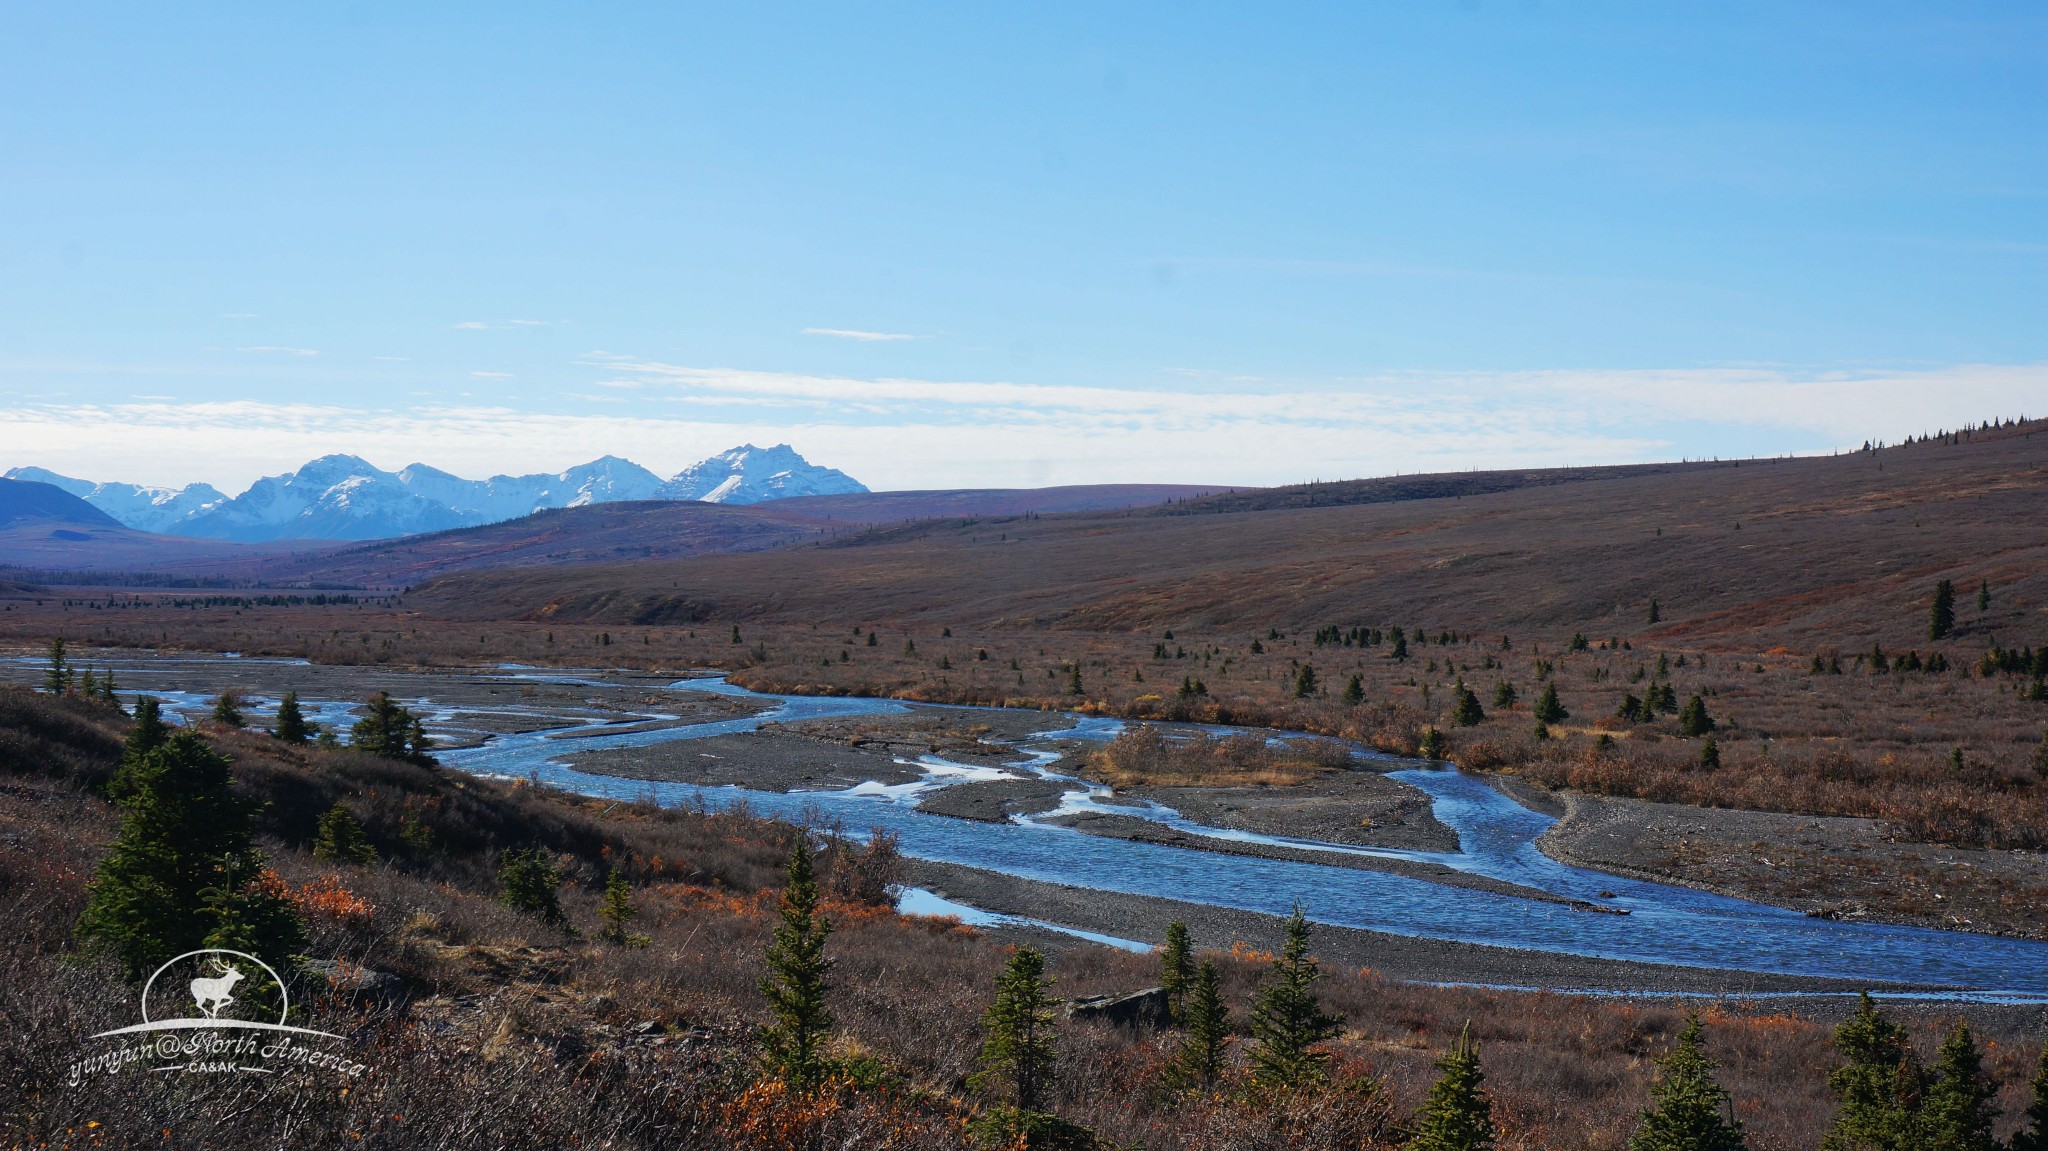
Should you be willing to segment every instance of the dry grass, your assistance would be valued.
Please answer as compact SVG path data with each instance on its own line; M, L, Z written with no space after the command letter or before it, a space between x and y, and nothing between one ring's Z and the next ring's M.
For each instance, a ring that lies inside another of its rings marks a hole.
M1293 786L1320 777L1343 766L1350 758L1347 749L1323 741L1296 741L1283 748L1273 748L1265 738L1251 735L1218 736L1199 731L1169 738L1154 725L1140 724L1131 727L1087 759L1086 774L1116 787L1222 787Z

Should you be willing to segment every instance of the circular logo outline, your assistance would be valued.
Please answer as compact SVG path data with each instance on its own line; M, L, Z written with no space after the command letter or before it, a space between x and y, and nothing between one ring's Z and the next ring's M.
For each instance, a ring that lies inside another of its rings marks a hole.
M262 968L270 977L279 990L281 1005L276 1023L281 1026L286 1024L290 1008L288 987L276 970L260 958L246 953L229 949L203 948L181 954L162 964L145 983L140 999L140 1009L145 1024L160 1022L150 1017L150 993L159 976L173 965L192 957L210 955L227 955L246 960ZM181 1018L190 1019L196 1017L186 1016Z

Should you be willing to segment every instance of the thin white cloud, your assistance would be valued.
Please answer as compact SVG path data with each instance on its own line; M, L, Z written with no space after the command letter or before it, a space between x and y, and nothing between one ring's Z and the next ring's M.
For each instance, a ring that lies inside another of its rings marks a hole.
M469 375L476 378L491 379L515 379L515 375L511 373L492 371L471 371Z
M278 346L248 346L234 349L241 353L264 354L277 354L298 357L316 357L321 354L318 350L305 348Z
M454 324L453 327L458 330L488 330L493 326L485 322L477 321L465 321Z
M917 335L862 330L816 327L807 327L802 330L802 334L820 336L864 342L876 342L905 341L919 339Z
M835 377L686 367L644 361L601 365L606 372L647 385L616 410L518 411L503 397L491 405L419 403L386 409L258 402L67 404L56 398L0 408L0 445L35 445L37 458L0 460L2 466L35 462L72 475L177 484L203 479L228 489L338 450L376 459L423 459L460 475L557 470L610 452L667 474L738 442L790 442L817 462L844 469L876 489L1121 482L1268 484L1421 471L1632 462L1701 454L1686 443L1756 441L1820 451L2000 415L2038 414L2048 390L2048 365L1964 366L1937 370L1807 374L1752 367L1679 371L1429 374L1293 385L1217 382L1205 388L1158 389Z

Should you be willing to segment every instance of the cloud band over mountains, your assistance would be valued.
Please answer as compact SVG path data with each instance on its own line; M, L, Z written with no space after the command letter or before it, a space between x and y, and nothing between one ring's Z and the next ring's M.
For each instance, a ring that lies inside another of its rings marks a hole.
M1005 382L871 378L690 367L622 356L584 361L602 377L549 412L488 404L379 407L235 400L85 404L31 401L0 412L1 465L30 464L159 484L204 480L229 488L332 451L415 461L467 474L553 469L609 452L672 470L735 441L790 442L814 458L859 475L877 489L1137 482L1272 484L1416 471L1628 462L1675 457L1678 444L1721 443L1720 455L1823 451L1991 418L2038 414L2048 396L2048 365L1970 365L1938 369L1803 374L1774 368L1408 374L1321 383L1269 382L1188 371L1176 387L1088 387Z

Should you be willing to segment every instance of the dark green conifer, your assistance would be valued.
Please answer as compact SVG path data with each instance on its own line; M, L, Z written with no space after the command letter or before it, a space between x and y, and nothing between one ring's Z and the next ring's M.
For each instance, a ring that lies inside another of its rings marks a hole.
M2013 1135L2009 1145L2011 1151L2048 1151L2048 1045L2044 1045L2030 1087L2030 1101L2026 1112L2027 1124Z
M604 892L600 901L599 914L604 926L600 936L607 941L621 945L645 946L649 937L632 933L628 930L630 921L640 913L633 903L631 885L622 872L614 866L608 873Z
M1079 662L1075 661L1068 666L1069 676L1065 694L1074 695L1084 695L1084 689Z
M1569 713L1561 703L1554 681L1546 683L1545 689L1532 711L1534 718L1546 725L1560 722L1569 717Z
M1944 579L1937 582L1930 613L1929 638L1935 640L1940 640L1952 634L1955 622L1955 595L1952 580Z
M1475 693L1468 687L1461 686L1458 690L1458 699L1454 707L1452 717L1455 724L1462 726L1475 726L1485 720L1485 713Z
M425 734L419 717L395 701L388 693L380 691L366 703L366 714L351 728L351 746L366 753L423 766L434 766L437 762L428 750L431 742Z
M1512 707L1517 698L1517 692L1511 682L1503 680L1497 686L1494 694L1493 705L1497 708L1505 708Z
M1312 665L1304 663L1300 666L1294 679L1293 694L1295 698L1306 698L1316 696L1318 689L1317 677Z
M1702 770L1717 770L1721 765L1721 757L1717 741L1710 736L1705 741L1701 749L1698 762Z
M1314 994L1314 984L1320 977L1317 961L1308 952L1309 929L1303 908L1297 903L1286 925L1282 951L1273 961L1269 978L1255 997L1251 1026L1254 1044L1250 1055L1255 1083L1263 1087L1296 1089L1320 1084L1325 1078L1329 1053L1321 1045L1341 1034L1342 1018L1325 1012Z
M1688 701L1679 717L1679 727L1681 735L1687 738L1693 738L1707 734L1716 729L1716 723L1709 713L1702 694L1695 693Z
M1010 957L997 982L994 1002L983 1014L984 1043L979 1056L979 1069L969 1081L977 1090L1006 1090L1018 1111L1037 1113L1055 1077L1055 1023L1059 1001L1048 994L1054 980L1045 975L1043 955L1033 948L1019 947Z
M1168 1080L1172 1085L1212 1092L1222 1075L1229 1032L1228 1008L1221 995L1219 977L1213 960L1204 959L1201 963L1190 985L1180 1016L1185 1035L1168 1070Z
M108 783L106 791L108 798L118 803L134 793L137 786L135 777L145 756L168 740L171 730L161 719L159 701L153 697L142 696L137 699L133 722L125 743L122 757Z
M74 674L66 661L66 641L60 636L52 639L47 647L47 664L44 675L43 690L61 696L71 689Z
M1416 1120L1413 1137L1407 1145L1408 1151L1488 1151L1495 1146L1497 1132L1492 1119L1491 1104L1483 1089L1484 1076L1468 1022L1447 1054L1436 1063L1441 1075L1431 1089Z
M1391 630L1391 646L1389 654L1389 658L1399 661L1405 661L1409 656L1407 638L1402 628L1396 627Z
M1919 1108L1916 1148L1920 1151L1997 1151L1998 1145L1991 1132L1999 1111L1995 1101L1997 1089L1983 1069L1981 1057L1967 1023L1959 1020L1941 1047L1933 1069L1933 1082L1928 1086Z
M516 911L530 915L552 926L567 926L567 919L560 906L558 892L562 878L550 854L539 846L526 850L509 850L502 856L498 876L500 884L499 902Z
M1188 929L1184 920L1176 919L1168 923L1164 944L1160 953L1160 984L1165 993L1171 1018L1179 1020L1193 970L1193 956Z
M1431 760L1438 760L1444 757L1446 742L1445 738L1439 730L1432 726L1425 729L1421 736L1419 750L1422 757Z
M1342 696L1343 703L1348 706L1355 706L1363 702L1364 694L1362 675L1355 674L1350 677Z
M337 802L321 816L312 849L315 858L323 861L371 865L377 860L377 853L369 841L359 820L346 806Z
M178 954L209 946L234 946L283 967L303 945L303 928L289 905L259 884L265 859L252 845L252 812L233 792L229 763L194 733L181 730L146 752L128 775L122 828L88 886L88 903L77 929L82 941L113 953L130 979L138 979Z
M806 832L798 829L786 868L786 882L781 898L779 919L767 952L768 973L759 985L774 1018L761 1035L763 1063L771 1074L793 1090L807 1090L822 1081L828 1069L825 1047L834 1020L825 1003L831 960L824 954L831 923L819 913L819 892L815 875L815 863Z
M1977 610L1981 613L1987 611L1992 603L1987 580L1980 581L1980 588L1977 598Z
M1866 991L1855 1014L1835 1028L1835 1045L1847 1062L1828 1075L1828 1086L1837 1099L1837 1109L1821 1146L1822 1151L1918 1151L1914 1146L1915 1109L1926 1082L1905 1030L1880 1013Z
M272 731L273 736L283 742L294 744L306 744L312 736L301 710L296 691L287 691L281 699Z
M1661 621L1661 615L1658 601L1654 597L1650 602L1647 617L1647 623L1654 625Z
M1673 1050L1660 1061L1658 1080L1652 1091L1653 1106L1644 1112L1641 1122L1629 1140L1628 1151L1743 1151L1746 1145L1741 1122L1724 1117L1729 1097L1712 1076L1716 1065L1703 1051L1703 1027L1697 1014L1689 1016Z
M245 726L246 720L241 708L241 700L231 689L223 691L214 701L210 718L216 723L226 727L239 729Z

